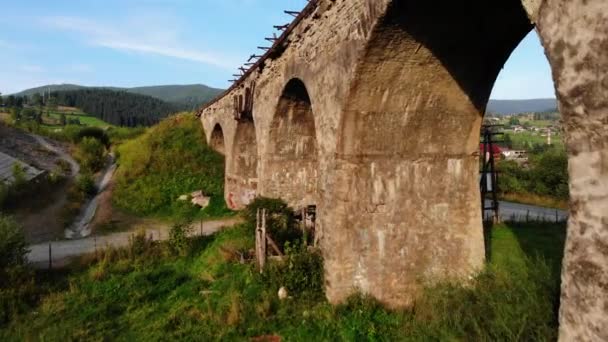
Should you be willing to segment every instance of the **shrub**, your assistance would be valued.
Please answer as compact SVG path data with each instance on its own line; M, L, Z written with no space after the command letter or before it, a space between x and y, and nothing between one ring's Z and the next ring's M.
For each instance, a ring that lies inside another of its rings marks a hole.
M97 190L95 182L92 177L90 173L83 173L78 176L76 183L78 190L87 196L92 196L96 194Z
M285 261L278 263L271 263L268 268L266 277L266 281L270 283L276 287L285 286L291 296L303 297L311 299L319 299L323 298L324 292L323 281L324 277L323 260L320 251L310 249L304 244L297 240L295 243L286 242L285 247Z
M13 219L0 213L0 272L5 272L12 267L17 266L22 266L26 264L27 245L22 230ZM0 278L0 286L3 280L6 280L6 272Z
M169 244L171 251L175 254L181 255L185 255L189 251L190 245L190 241L188 238L188 234L191 230L191 226L187 223L175 223L171 228L169 234Z
M9 189L7 185L2 182L0 182L0 208L4 207L5 201L7 200L9 193Z
M105 149L104 145L98 140L96 138L86 137L81 140L78 146L76 156L79 161L84 169L91 172L95 172L102 169L105 161L104 159Z
M93 138L100 142L107 148L110 146L110 138L106 132L102 129L98 127L87 127L80 129L77 133L74 138L74 143L79 143L87 138Z
M247 206L243 214L249 225L254 229L256 225L257 215L258 209L267 209L266 227L267 231L280 248L283 248L286 242L298 240L302 238L302 233L300 229L295 226L294 217L294 213L292 209L288 207L287 203L280 199L274 199L262 197L257 197L254 201Z

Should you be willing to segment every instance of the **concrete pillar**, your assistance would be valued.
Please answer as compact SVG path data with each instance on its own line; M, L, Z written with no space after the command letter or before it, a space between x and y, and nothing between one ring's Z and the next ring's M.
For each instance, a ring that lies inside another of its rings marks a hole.
M551 65L566 134L566 142L569 156L570 194L570 214L562 276L562 287L560 313L560 341L608 341L608 3L604 0L545 0L538 10L537 26Z

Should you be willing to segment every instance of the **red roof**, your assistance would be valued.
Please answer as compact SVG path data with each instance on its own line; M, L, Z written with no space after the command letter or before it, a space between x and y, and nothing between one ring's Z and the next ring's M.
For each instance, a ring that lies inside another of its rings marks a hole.
M496 155L500 154L502 151L502 150L498 145L494 144L493 143L492 148L493 154ZM482 143L480 143L480 154L483 155L484 151L484 144Z

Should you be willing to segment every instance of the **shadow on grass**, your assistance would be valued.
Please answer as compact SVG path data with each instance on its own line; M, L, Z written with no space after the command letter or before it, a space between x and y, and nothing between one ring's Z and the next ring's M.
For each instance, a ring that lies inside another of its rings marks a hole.
M545 261L550 268L554 276L559 280L566 236L567 224L563 222L559 223L554 223L542 221L533 222L507 222L500 224L493 224L490 222L484 222L484 236L486 257L488 261L492 261L494 236L497 229L508 229L516 239L522 252L530 259L540 258Z
M511 229L518 241L522 250L528 257L535 258L539 257L545 260L551 269L553 275L559 280L564 252L564 248L566 236L566 231L567 223L530 222L528 223L507 223L508 227Z

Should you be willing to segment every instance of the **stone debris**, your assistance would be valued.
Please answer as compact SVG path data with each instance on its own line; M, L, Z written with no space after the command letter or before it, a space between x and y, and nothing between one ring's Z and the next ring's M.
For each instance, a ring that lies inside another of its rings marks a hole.
M190 198L191 203L194 205L198 206L202 209L206 208L209 205L211 197L205 196L202 190L200 190L187 194L181 195L178 199L178 201L186 201Z
M281 287L278 292L278 296L280 300L284 300L288 298L288 293L285 287Z

